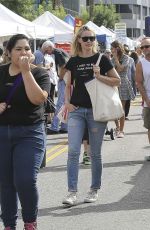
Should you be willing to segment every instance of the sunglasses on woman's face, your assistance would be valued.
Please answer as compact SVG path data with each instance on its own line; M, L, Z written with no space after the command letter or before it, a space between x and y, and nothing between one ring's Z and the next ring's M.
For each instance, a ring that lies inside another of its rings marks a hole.
M87 42L89 39L91 42L95 41L95 36L84 36L86 37L81 37L83 41L83 42Z
M145 47L145 49L150 48L150 45L145 45L140 47L142 51Z

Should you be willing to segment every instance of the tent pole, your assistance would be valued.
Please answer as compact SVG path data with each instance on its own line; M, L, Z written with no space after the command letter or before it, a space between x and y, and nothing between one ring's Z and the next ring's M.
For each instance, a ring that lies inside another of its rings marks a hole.
M36 50L36 39L34 39L34 53Z

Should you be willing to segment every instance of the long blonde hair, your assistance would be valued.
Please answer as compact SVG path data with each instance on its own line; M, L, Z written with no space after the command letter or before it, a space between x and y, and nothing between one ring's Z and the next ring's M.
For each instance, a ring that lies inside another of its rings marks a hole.
M92 32L94 36L96 36L95 32L92 30L87 26L83 25L76 33L73 40L72 47L72 52L71 52L73 56L79 55L82 51L82 49L81 45L78 41L78 40L81 36L82 32L86 31L90 31ZM93 44L93 48L92 49L93 53L96 53L98 50L98 44L96 40Z

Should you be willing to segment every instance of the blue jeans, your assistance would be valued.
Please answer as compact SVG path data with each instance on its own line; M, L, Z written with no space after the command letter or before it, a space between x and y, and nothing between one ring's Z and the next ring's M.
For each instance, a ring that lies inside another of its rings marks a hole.
M59 126L60 122L57 116L57 115L59 111L62 106L63 104L64 106L65 96L65 81L63 80L59 80L58 83L58 97L56 107L55 113L52 121L51 127L50 128L49 126L50 130L59 131ZM61 122L61 125L60 129L63 130L67 131L67 124L65 124Z
M21 202L23 222L32 222L36 221L38 209L38 194L36 182L37 180L37 174L43 159L46 144L45 139L45 130L44 123L27 126L15 126L11 125L5 126L0 126L0 171L1 203L1 210L2 212L1 217L5 226L15 227L16 225L18 206L18 197Z
M86 123L89 131L89 141L91 152L91 162L92 176L91 189L95 190L100 189L101 183L102 166L101 155L101 148L107 122L98 122L94 121L92 109L82 108L81 107L69 113L68 124L68 140L69 144L68 157L67 165L68 183L68 191L77 191L78 176L79 166L79 159L82 141L82 139L84 132Z

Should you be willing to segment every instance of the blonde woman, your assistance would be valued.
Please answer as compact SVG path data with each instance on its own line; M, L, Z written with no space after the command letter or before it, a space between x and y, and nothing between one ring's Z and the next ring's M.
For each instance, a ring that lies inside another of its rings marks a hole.
M77 200L77 192L79 161L80 150L82 142L82 138L84 133L85 127L87 125L89 133L89 140L91 148L91 158L92 176L92 180L90 190L85 199L84 202L95 202L98 197L98 190L100 189L101 185L102 164L101 159L101 148L104 134L107 123L105 122L98 122L94 121L93 117L92 106L90 98L85 86L85 82L92 80L94 76L100 81L111 86L118 86L120 83L120 79L117 73L113 67L109 59L104 55L102 57L99 66L94 65L97 61L99 55L97 51L97 45L96 36L94 32L86 26L82 26L76 34L73 43L72 50L73 58L72 56L66 65L66 77L67 81L66 83L65 104L69 112L68 125L68 139L69 143L68 158L67 166L68 182L68 195L64 199L62 203L65 205L72 206L76 204ZM70 98L70 88L73 84L73 90Z

